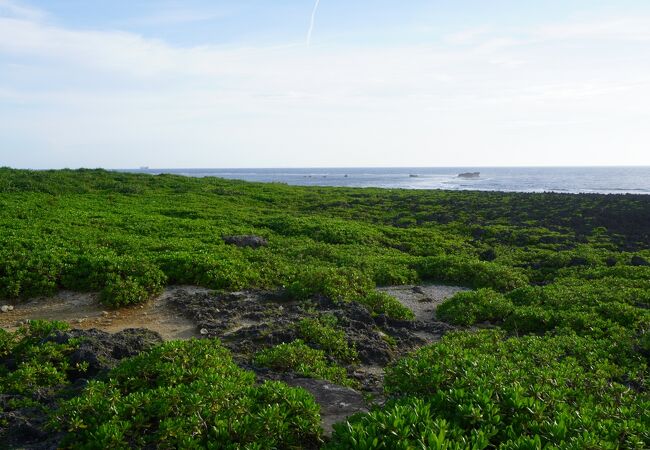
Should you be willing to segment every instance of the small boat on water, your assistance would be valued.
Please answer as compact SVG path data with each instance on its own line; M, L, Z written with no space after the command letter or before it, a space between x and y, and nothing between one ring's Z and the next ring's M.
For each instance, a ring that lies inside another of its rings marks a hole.
M412 178L417 178L420 176L416 174L409 174L409 177Z

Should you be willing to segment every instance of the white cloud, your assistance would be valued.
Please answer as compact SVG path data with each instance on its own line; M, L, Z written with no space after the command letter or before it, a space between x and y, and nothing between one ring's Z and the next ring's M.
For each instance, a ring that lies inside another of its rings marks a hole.
M39 9L33 8L11 0L0 0L0 17L13 17L36 21L40 21L46 17L45 12Z
M153 13L145 16L133 18L120 23L131 26L160 26L195 23L210 21L217 19L221 19L228 16L228 11L224 10L197 10L175 7L174 8L160 9Z
M641 18L612 18L608 19L594 20L587 22L579 22L547 25L539 27L534 34L537 38L545 40L556 39L620 40L627 41L650 41L650 18L639 17Z
M576 164L587 154L571 155L576 148L589 149L593 162L650 162L641 147L650 137L650 133L640 119L650 98L650 62L633 54L618 52L619 46L564 46L564 41L596 39L616 43L623 39L643 46L642 19L608 19L599 24L569 23L508 32L486 27L455 33L436 45L379 47L319 45L310 49L301 44L278 47L193 46L184 47L126 32L68 29L18 11L13 3L12 17L0 16L0 141L48 149L53 156L39 159L43 164L126 166L150 165L203 166L307 165ZM19 164L22 151L10 154L0 147L0 164ZM614 154L607 148L624 132L624 149ZM8 12L7 1L0 0L0 10ZM15 110L6 104L21 104Z
M478 41L483 37L490 34L494 34L494 28L490 26L482 26L467 29L459 31L443 36L444 41L450 44L459 45L474 44Z

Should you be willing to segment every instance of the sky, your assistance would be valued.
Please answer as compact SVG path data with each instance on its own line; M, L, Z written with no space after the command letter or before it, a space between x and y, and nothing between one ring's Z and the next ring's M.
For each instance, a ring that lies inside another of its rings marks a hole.
M27 168L99 167L110 168L350 167L529 166L650 165L650 2L646 0L490 0L319 0L94 0L28 1L0 0L0 166Z

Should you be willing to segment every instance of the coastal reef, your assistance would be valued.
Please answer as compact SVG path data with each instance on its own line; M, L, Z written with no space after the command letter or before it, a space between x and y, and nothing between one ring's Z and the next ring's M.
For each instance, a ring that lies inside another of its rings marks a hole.
M130 174L97 170L28 171L0 168L0 307L0 383L0 442L5 448L64 448L435 449L650 448L650 276L650 196L581 194L473 192L305 187L165 175Z

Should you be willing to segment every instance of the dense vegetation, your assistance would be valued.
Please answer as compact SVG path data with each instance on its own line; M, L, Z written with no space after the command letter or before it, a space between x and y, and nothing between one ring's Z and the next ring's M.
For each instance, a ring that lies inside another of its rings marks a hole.
M531 194L294 187L221 180L111 173L98 170L34 172L0 169L0 298L16 301L62 289L101 291L104 303L115 306L138 303L160 292L168 284L196 284L216 289L281 288L290 299L305 300L319 294L337 302L358 302L377 315L409 320L413 314L390 297L375 291L375 286L428 281L462 285L476 290L460 293L439 307L437 317L456 326L482 329L455 332L389 367L386 373L387 404L337 427L330 448L494 448L517 449L558 448L650 448L648 369L650 354L650 196ZM312 446L320 439L316 426L317 409L308 395L276 383L255 387L250 374L236 367L219 343L209 342L170 343L121 364L102 381L93 381L82 394L57 406L53 424L76 432L84 442L100 439L108 445L202 446L208 441L252 448ZM15 402L38 402L37 391L62 389L85 368L72 366L65 356L74 343L41 345L53 325L39 324L14 334L0 333L0 382ZM323 317L296 325L302 338L255 354L253 363L349 384L343 365L354 361L357 355L331 318ZM225 244L223 235L264 236L269 246L254 248ZM232 423L244 410L253 413L251 421ZM199 359L213 362L205 370L192 370ZM207 387L216 384L225 387L217 392ZM270 422L263 431L258 420Z
M73 448L118 448L154 446L168 448L202 448L210 445L214 448L258 448L255 443L264 443L265 448L296 448L317 443L320 436L319 409L310 395L301 389L291 388L279 382L267 382L256 387L254 374L239 368L231 359L228 352L214 340L168 342L146 353L125 361L110 372L107 381L90 381L82 395L71 400L57 413L56 422L72 433L68 435L67 444Z

